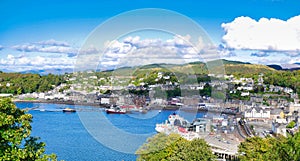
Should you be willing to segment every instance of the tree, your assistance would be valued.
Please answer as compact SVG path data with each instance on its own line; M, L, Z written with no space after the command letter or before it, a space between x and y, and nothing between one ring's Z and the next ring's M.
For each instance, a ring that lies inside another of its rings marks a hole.
M208 84L210 83L207 83L203 86L205 87L201 90L200 91L200 95L203 96L211 96L212 87Z
M291 121L286 127L287 128L294 128L296 124L295 121Z
M275 146L274 146L276 141L278 141L274 138L270 138L272 137L267 138L255 137L250 137L252 138L247 138L245 142L242 142L239 146L239 153L243 154L239 157L241 161L246 161L250 160L254 161L267 160L278 160L278 155L276 156L272 155L275 153L271 150L274 150Z
M287 138L282 136L277 137L279 138L274 138L270 137L264 138L257 137L247 138L245 142L242 142L239 146L239 153L241 154L238 158L242 161L246 161L250 160L255 161L266 160L287 161L299 161L300 155L300 132L298 132L293 135L289 135Z
M284 158L281 160L288 161L299 161L300 157L300 133L299 130L296 134L289 136L288 137L285 141L281 146L280 150L280 154L281 158Z
M45 150L45 143L41 142L37 142L39 138L30 136L31 131L31 127L30 123L32 122L32 115L25 113L25 111L17 108L12 101L8 98L1 98L0 101L0 152L1 160L9 160L32 161L43 161L56 160L56 155L53 154L49 155L44 154Z
M195 139L191 141L185 140L184 138L184 141L178 142L178 147L174 154L172 156L171 154L170 160L179 161L183 161L181 160L188 161L197 161L210 160L214 160L216 157L212 152L208 144L202 139Z
M210 148L203 139L197 139L190 141L187 140L183 138L179 135L178 134L174 134L166 135L160 133L148 139L146 143L139 148L136 153L136 154L140 156L136 160L158 161L160 160L177 161L187 160L186 161L214 160L215 158Z

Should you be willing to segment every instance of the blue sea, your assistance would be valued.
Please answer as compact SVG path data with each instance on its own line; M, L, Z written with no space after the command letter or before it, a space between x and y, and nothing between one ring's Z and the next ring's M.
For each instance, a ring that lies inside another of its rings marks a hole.
M128 161L136 160L137 156L133 153L145 142L147 138L156 134L155 129L155 124L164 122L167 119L169 115L175 112L183 116L190 121L197 117L203 117L204 113L197 113L178 111L161 111L156 110L150 111L144 114L137 112L129 114L119 115L121 114L106 114L103 109L89 106L66 105L58 104L32 103L24 103L18 102L16 104L18 108L30 108L29 113L33 115L32 132L32 136L36 136L40 137L42 141L46 143L46 154L54 153L57 154L59 160L72 161L123 161L121 160ZM77 113L65 113L61 110L68 107L77 109Z

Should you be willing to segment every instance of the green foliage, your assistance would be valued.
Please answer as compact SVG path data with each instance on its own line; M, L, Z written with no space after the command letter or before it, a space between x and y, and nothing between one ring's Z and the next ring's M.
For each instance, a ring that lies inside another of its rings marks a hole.
M6 98L1 98L0 101L0 154L1 160L5 160L33 161L43 161L56 160L56 156L54 154L48 155L44 154L45 150L45 143L41 142L38 142L38 138L30 136L31 130L31 126L30 124L32 120L32 116L30 114L26 114L24 111L17 108L10 99Z
M244 77L245 76L249 78L250 78L254 75L259 75L257 74L263 73L270 72L270 73L275 71L275 70L269 67L263 65L247 64L225 64L224 66L227 74L232 74L236 76L240 75L240 77Z
M289 136L281 146L279 150L281 158L284 158L281 160L288 161L299 161L300 157L300 132L297 132L295 135L291 136Z
M149 91L147 90L129 90L128 92L132 94L138 95L141 96L148 96L149 95Z
M264 75L264 83L272 85L282 86L283 87L287 87L291 88L299 94L300 94L300 72L299 70L297 71L281 71L269 72Z
M167 97L166 91L163 91L160 87L156 87L151 90L154 92L154 96L152 97L157 98L166 99Z
M37 74L31 74L11 73L0 73L0 93L23 94L22 93L43 92L51 90L53 87L65 82L64 77L63 75L57 75L49 74L45 76L41 76Z
M180 88L177 87L173 89L168 90L164 90L160 88L162 87L156 87L152 89L154 92L154 96L152 97L157 98L159 98L166 99L178 96L181 96L181 92L182 92Z
M228 95L227 93L227 99L231 100L231 99L246 100L250 100L250 96L241 96L241 94L242 92L238 90L235 92L229 93L227 90Z
M160 133L148 139L146 143L139 148L136 153L138 156L137 160L140 161L144 160L151 161L157 161L161 160L168 161L180 161L184 160L187 161L214 160L215 158L210 148L203 139L197 139L190 141L183 138L178 134L174 134L166 135Z
M207 75L201 74L203 75L198 75L197 78L198 83L203 82L210 82L211 80L211 78Z
M212 93L211 97L217 99L225 100L226 96L225 92L221 91L216 91L212 92Z
M211 96L212 88L207 82L206 84L205 84L203 89L199 91L201 96Z
M171 97L181 96L181 92L182 92L180 88L176 87L176 88L172 90L168 90L166 91L167 95L167 98L173 98Z
M239 146L239 152L243 154L239 157L241 161L246 161L251 160L255 161L268 160L278 160L279 158L279 156L274 156L272 151L275 147L277 140L274 138L266 138L264 139L260 137L254 137L250 138L247 138L245 142L242 142Z
M286 127L287 128L291 128L295 127L296 124L295 121L291 121Z
M274 138L270 137L264 138L257 137L247 138L245 142L242 142L239 146L239 153L241 154L238 158L242 161L246 161L250 160L255 161L267 160L286 161L298 161L300 157L300 132L298 132L294 135L291 135L286 138L284 137Z

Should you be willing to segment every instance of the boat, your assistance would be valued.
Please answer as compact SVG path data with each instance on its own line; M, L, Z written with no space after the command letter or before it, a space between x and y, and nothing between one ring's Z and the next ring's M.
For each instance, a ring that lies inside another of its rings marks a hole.
M190 123L182 117L176 114L176 113L172 113L174 114L169 115L168 120L164 121L166 122L161 124L156 124L155 130L160 133L170 133L175 132L179 130L180 132L187 131L187 130L190 125Z
M115 106L111 106L110 108L105 110L107 114L126 114L126 110L125 109L121 109L119 106L113 105Z
M71 108L66 108L61 111L65 112L76 112L76 110Z
M193 122L189 122L189 121L180 116L175 113L174 113L170 115L169 114L168 120L164 121L166 122L161 124L156 124L155 130L159 133L164 133L168 134L173 133L177 133L181 134L192 133L194 132L204 134L209 132L210 130L210 120L205 118L196 118Z

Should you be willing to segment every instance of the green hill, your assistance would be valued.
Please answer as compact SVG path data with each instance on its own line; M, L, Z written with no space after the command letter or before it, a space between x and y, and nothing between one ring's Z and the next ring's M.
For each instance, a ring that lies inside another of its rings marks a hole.
M216 71L221 71L223 72L219 74L223 74L225 70L225 74L235 74L239 75L250 74L257 74L277 71L274 69L264 65L245 63L245 62L225 60L226 59L219 59L221 60L216 60L205 63L203 62L193 62L185 64L178 65L176 64L164 64L166 63L158 64L152 64L141 66L120 68L113 71L111 72L115 72L115 75L122 75L126 74L130 75L131 74L135 76L140 75L145 75L143 74L154 72L154 71L169 72L179 73L187 75L188 74L194 74L198 75L207 74L209 73L208 70L209 68L210 73L213 73Z

